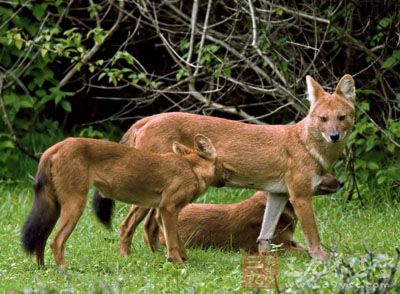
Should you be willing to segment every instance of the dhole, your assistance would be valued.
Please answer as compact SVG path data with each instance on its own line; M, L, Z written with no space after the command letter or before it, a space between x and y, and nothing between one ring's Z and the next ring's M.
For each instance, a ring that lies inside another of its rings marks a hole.
M252 252L257 251L257 245L256 240L261 228L264 212L268 196L268 192L258 191L253 196L248 199L238 203L228 205L218 204L190 204L183 208L180 213L178 219L178 233L185 245L200 247L204 248L211 247L241 249ZM280 217L272 239L272 243L277 245L282 244L283 249L290 250L304 250L297 242L293 240L293 235L297 222L292 205L288 202ZM133 204L128 216L121 226L120 250L121 254L126 255L130 253L130 249L133 233L138 225L146 215L146 211ZM149 218L148 216L144 229L144 239L153 252L158 248L158 238L164 243L163 233L159 233L159 228L157 224L149 223ZM319 195L336 193L344 184L329 174L322 176L322 181L317 187L315 194Z
M138 121L127 131L121 142L139 149L148 150L158 153L165 152L174 140L188 144L197 133L202 133L212 140L221 161L230 168L226 184L231 186L252 188L270 192L268 204L266 208L262 229L258 238L260 254L270 250L270 242L280 215L289 199L301 224L311 257L326 260L329 256L321 248L312 203L312 195L315 188L321 181L321 177L327 170L342 154L348 137L354 124L355 106L355 87L353 78L349 75L344 75L340 80L333 94L328 93L314 80L308 75L306 79L310 108L307 116L296 124L288 125L252 125L220 118L184 113L167 113L155 115ZM95 202L102 201L97 195ZM215 183L220 175L216 174Z
M37 265L44 265L44 250L47 239L59 217L60 221L57 233L50 244L57 266L65 267L64 250L66 241L75 227L85 207L89 188L93 185L105 196L128 203L132 203L146 207L157 207L163 221L169 261L180 262L186 258L185 250L177 232L177 220L180 209L204 192L213 178L215 171L216 152L209 139L201 135L197 135L193 138L195 150L191 149L176 142L170 145L176 153L156 154L134 149L120 144L101 140L78 138L69 138L56 144L45 151L41 157L35 180L35 199L31 212L24 225L22 236L22 245L30 253L35 252Z

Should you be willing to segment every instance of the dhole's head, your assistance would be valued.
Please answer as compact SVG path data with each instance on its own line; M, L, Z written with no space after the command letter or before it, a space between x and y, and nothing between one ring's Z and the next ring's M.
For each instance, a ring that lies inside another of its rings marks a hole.
M345 140L348 136L354 124L355 114L355 86L354 81L351 75L345 74L340 80L333 94L328 93L310 76L306 76L308 96L308 99L311 103L308 119L309 130L313 133L314 136L331 144Z
M217 154L215 149L209 138L201 134L197 134L194 139L194 149L188 147L178 142L173 142L173 152L184 157L189 161L193 169L197 175L201 177L209 184L212 180L215 174L216 165L217 159Z

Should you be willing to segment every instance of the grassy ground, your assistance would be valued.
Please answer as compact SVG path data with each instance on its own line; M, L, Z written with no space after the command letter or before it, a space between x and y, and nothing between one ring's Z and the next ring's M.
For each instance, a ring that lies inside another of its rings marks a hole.
M241 264L243 253L212 250L188 249L189 260L183 267L177 267L165 261L165 251L153 254L146 248L141 236L141 227L134 238L132 254L128 259L118 255L118 226L130 207L122 204L117 205L113 222L115 228L111 231L105 230L96 220L89 207L87 209L67 243L66 256L69 266L65 271L57 269L48 245L46 249L46 268L37 269L32 259L23 252L20 246L20 229L31 207L33 199L32 189L27 184L11 185L3 184L0 188L0 292L49 293L55 292L126 293L174 293L178 292L201 293L222 293L241 292L242 273ZM280 271L278 282L280 289L289 292L329 292L333 289L338 289L348 284L350 292L357 291L364 286L372 292L374 285L367 285L368 281L378 281L379 277L387 278L395 257L395 247L399 246L400 224L399 206L389 202L369 203L363 208L358 207L357 202L346 204L339 193L329 197L320 197L315 199L316 212L322 240L326 247L337 252L328 264L312 261L305 255L293 254L279 257ZM212 189L198 201L203 202L226 203L238 201L251 195L252 191L236 189ZM295 238L304 244L304 240L301 231L297 228ZM395 278L395 283L399 283L398 274ZM366 247L371 253L366 255ZM352 268L356 269L355 273L350 272Z

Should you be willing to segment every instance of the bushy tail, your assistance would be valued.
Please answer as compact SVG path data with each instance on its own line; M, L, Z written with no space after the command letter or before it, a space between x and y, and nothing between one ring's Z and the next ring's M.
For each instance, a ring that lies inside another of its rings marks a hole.
M38 264L43 263L43 255L46 242L59 216L60 208L56 199L49 174L45 169L39 167L35 180L34 188L35 192L35 198L33 206L27 219L26 220L22 230L21 242L24 249L31 254L36 253Z
M102 224L108 228L111 228L112 211L114 206L114 201L111 199L101 197L100 193L96 190L93 197L93 210L97 218Z

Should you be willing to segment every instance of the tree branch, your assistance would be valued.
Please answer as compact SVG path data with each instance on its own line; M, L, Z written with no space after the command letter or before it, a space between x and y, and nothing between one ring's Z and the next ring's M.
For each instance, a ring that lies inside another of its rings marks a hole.
M81 61L85 65L101 47L101 45L104 44L118 28L122 19L124 4L124 0L119 0L119 7L118 5L119 10L117 18L114 24L111 28L106 34L102 43L102 44L96 44L91 48L89 52L85 55ZM75 65L64 77L60 82L58 86L60 88L64 87L79 69Z
M21 143L16 134L7 112L2 92L4 83L4 76L1 72L0 75L0 106L2 110L3 114L3 119L9 131L11 138L12 141L19 150L23 153L31 158L36 161L38 161L38 157L31 151L29 150Z

